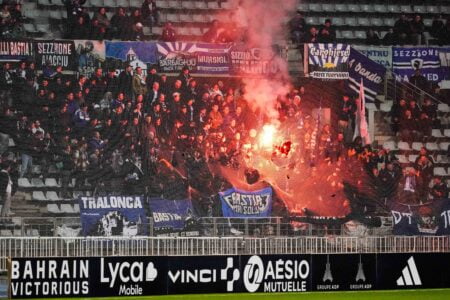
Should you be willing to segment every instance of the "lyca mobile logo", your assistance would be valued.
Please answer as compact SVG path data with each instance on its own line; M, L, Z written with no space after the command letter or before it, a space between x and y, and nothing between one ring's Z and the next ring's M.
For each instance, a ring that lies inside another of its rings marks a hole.
M101 258L100 266L101 278L101 283L109 283L109 287L111 288L115 285L117 280L119 284L137 283L150 282L154 281L159 273L152 262L146 263L138 261L131 262L108 262L105 268L105 259Z
M306 280L310 273L310 269L309 262L306 260L279 259L275 261L268 260L265 264L260 256L251 256L244 268L243 275L243 279L244 285L248 292L257 292L263 284L263 292L297 292L306 291Z

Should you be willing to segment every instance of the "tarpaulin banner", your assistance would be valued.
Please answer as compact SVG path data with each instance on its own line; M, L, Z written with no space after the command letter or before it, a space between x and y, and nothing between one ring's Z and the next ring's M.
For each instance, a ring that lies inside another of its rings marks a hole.
M43 67L47 65L47 63L54 67L60 65L65 70L77 71L77 58L74 41L66 40L40 40L38 41L34 41L34 48L36 67L39 69L43 69Z
M83 235L88 236L135 236L148 234L148 227L147 216L144 204L143 197L139 196L105 196L101 197L79 197L80 212L80 216L82 227Z
M231 75L263 77L269 76L269 77L279 73L283 64L285 63L281 55L272 49L254 48L250 48L243 44L234 44L230 49Z
M246 218L251 217L267 217L271 215L273 201L273 192L271 186L263 189L255 191L245 191L234 188L231 188L223 192L219 193L222 205L222 212L224 217L242 217Z
M229 44L219 44L197 43L196 45L197 53L196 51L197 59L197 69L196 73L201 74L229 74L231 65L230 60L229 52L231 45Z
M158 198L149 198L149 205L153 220L154 229L157 236L174 234L178 232L181 235L198 235L198 232L195 232L195 228L192 228L193 214L193 209L191 201L187 199L185 200L170 200Z
M361 80L363 80L365 95L366 102L374 102L376 97L378 93L382 91L383 87L383 80L385 75L386 69L381 65L373 61L360 53L356 50L352 48L350 54L348 65L349 69L349 79L347 83L349 90L353 92L354 95L359 95Z
M105 68L105 41L87 40L74 40L75 45L78 65L78 69L79 75L83 75L89 78L94 74L96 68Z
M197 47L195 43L181 42L156 42L158 61L160 72L167 73L179 73L185 65L194 73L197 71Z
M145 76L147 74L147 70L152 64L156 64L158 62L156 54L156 44L152 42L116 42L106 41L105 49L107 66L109 68L114 68L120 71L124 69L125 63L130 65L134 68L141 67Z
M409 82L409 78L413 75L416 69L420 69L421 73L428 81L435 82L439 82L442 80L441 67L441 63L439 55L439 48L403 48L393 47L393 71L396 75L397 80Z
M393 229L393 234L398 235L446 235L450 234L450 199L434 199L433 202L421 205L406 205L397 203L390 206L394 224Z
M368 46L356 45L351 47L355 49L359 52L371 60L383 66L388 69L392 69L392 47L388 46Z
M307 71L310 77L320 79L349 79L348 62L350 55L350 45L340 44L314 44L310 43L305 45L305 56L308 60L308 66Z
M34 52L33 41L29 40L0 40L0 61L5 61L14 62L24 60L34 60Z

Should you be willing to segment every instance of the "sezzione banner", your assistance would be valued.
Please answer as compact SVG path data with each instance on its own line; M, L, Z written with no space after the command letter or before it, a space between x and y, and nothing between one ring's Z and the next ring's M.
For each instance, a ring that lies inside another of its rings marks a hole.
M233 187L223 192L219 192L220 199L222 204L222 211L223 217L268 217L271 215L273 199L273 192L271 186L260 190L252 191L244 191Z
M137 256L56 258L52 257L34 258L12 258L9 262L9 297L15 299L24 298L99 297L169 295L179 295L191 293L213 294L222 293L279 293L319 291L339 291L450 288L450 279L447 274L450 267L450 253L394 253L392 254L327 254L262 255L194 256ZM136 238L136 246L140 242Z
M281 54L281 48L272 47L272 49L252 48L244 44L233 44L229 51L231 66L230 75L257 77L270 77L279 74L286 59L283 58Z
M104 196L100 197L80 197L79 200L82 229L84 236L139 236L148 234L148 224L146 211L144 207L144 198L140 196Z
M38 69L42 69L46 64L50 63L51 66L62 66L64 70L77 71L77 58L74 41L68 40L40 40L38 41L34 41L34 50L36 66Z
M350 45L340 44L305 44L305 60L307 59L307 69L305 61L305 74L309 74L310 77L318 79L336 80L349 79L348 62L350 55Z
M393 71L396 75L396 79L400 81L404 81L408 82L410 77L413 75L416 69L420 69L423 76L425 76L428 81L433 82L439 82L443 79L441 72L441 63L439 55L439 48L403 48L393 47Z

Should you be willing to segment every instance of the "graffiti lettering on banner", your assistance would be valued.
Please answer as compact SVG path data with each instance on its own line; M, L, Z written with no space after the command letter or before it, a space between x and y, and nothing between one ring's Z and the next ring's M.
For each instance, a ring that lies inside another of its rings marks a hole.
M157 63L156 50L155 43L147 42L115 42L107 41L105 47L106 61L108 68L114 68L120 71L124 69L125 64L131 65L133 69L141 67L145 76L150 65Z
M105 44L103 41L87 40L74 40L75 45L78 65L78 69L79 75L83 75L87 77L91 77L94 73L96 68L104 68L105 64Z
M233 188L227 190L219 193L222 205L222 212L224 217L267 217L271 216L273 192L271 186L263 189L255 191L244 191Z
M218 44L196 43L197 51L197 74L229 74L230 70L230 59L229 55L230 45L226 44Z
M198 236L199 234L194 221L192 204L190 200L171 200L156 198L149 198L149 205L153 219L154 229L157 236Z
M385 67L386 68L391 69L392 67L392 47L388 46L362 46L354 45L356 46L352 46L352 47L371 60Z
M34 58L34 54L33 41L5 40L0 42L0 61L9 61L11 62L25 60L31 60Z
M80 211L80 215L83 233L86 236L135 236L148 234L148 225L146 212L144 207L143 197L139 196L105 196L101 197L79 197Z
M439 48L399 48L393 47L393 70L396 75L396 79L400 81L404 81L408 82L410 77L413 75L416 69L420 69L422 74L428 81L435 82L439 82L442 80L441 67L441 63L439 55Z
M350 45L338 44L307 44L305 48L305 55L308 59L308 66L306 70L309 74L310 77L321 79L335 79L337 80L349 78L348 65L348 60L350 56Z
M254 48L249 48L245 45L241 44L237 44L232 46L229 51L231 60L231 75L250 76L268 76L277 74L281 71L281 66L284 62L282 57L272 49Z
M197 47L195 43L175 42L160 42L156 43L159 66L161 72L174 73L179 73L185 65L190 69L189 70L195 73L197 70Z
M51 40L46 41L45 40L41 41L34 41L34 49L36 64L39 69L42 69L48 62L53 66L62 66L65 70L69 70L76 71L77 61L76 56L75 45L73 41L56 41Z
M361 81L362 79L364 83L365 97L366 101L370 102L374 102L377 95L383 88L383 80L386 69L381 65L380 65L353 49L351 49L349 61L349 80L347 81L348 87L355 95L359 95Z

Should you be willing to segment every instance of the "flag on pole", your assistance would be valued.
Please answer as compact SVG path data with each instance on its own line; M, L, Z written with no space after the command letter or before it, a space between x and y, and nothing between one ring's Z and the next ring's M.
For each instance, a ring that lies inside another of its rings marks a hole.
M371 144L370 135L369 136L368 126L365 113L365 94L363 82L363 80L361 77L361 82L359 92L359 98L357 101L357 108L355 122L355 127L354 138L358 137L356 136L361 136L363 143L363 145L366 145Z

